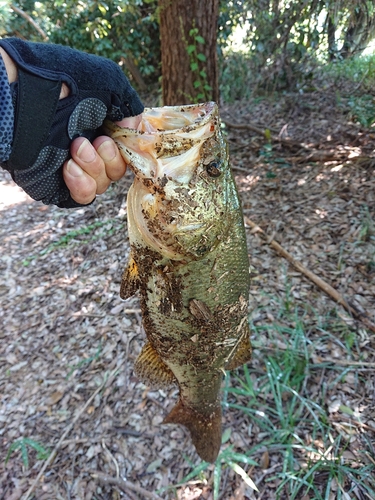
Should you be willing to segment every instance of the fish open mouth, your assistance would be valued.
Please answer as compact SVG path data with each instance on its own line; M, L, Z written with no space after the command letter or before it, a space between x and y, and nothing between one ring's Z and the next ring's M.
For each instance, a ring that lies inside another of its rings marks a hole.
M191 133L191 128L200 127L209 119L216 107L215 102L208 102L208 103L184 106L166 106L162 108L146 108L142 116L142 120L137 130L147 134L162 133Z
M176 106L157 108L146 108L139 126L137 130L119 127L106 121L105 129L117 144L126 162L137 177L156 181L163 178L165 174L174 177L183 171L184 175L194 166L199 158L199 152L201 144L213 135L218 121L218 110L215 102L183 106ZM186 182L185 176L182 182Z

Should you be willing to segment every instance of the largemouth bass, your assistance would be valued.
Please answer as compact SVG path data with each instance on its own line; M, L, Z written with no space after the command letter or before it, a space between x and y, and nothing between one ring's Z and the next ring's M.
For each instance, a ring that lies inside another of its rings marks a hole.
M122 277L121 296L124 300L139 292L144 327L148 340L136 361L135 370L141 380L154 387L177 383L180 391L179 401L163 422L181 424L188 428L199 456L208 463L215 461L221 446L221 408L219 395L224 371L245 364L251 357L248 320L249 266L241 206L229 163L227 146L221 134L218 110L215 102L197 105L146 109L138 131L107 124L107 131L117 144L123 157L135 175L127 200L128 228L131 252L128 266Z

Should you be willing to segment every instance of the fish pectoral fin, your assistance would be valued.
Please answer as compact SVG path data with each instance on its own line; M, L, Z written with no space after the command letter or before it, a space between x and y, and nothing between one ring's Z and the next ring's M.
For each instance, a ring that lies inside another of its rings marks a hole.
M120 289L120 297L125 300L133 296L138 291L139 287L139 281L138 268L136 263L132 256L130 256L127 268L124 271L122 277Z
M144 346L135 363L134 369L136 374L142 382L155 388L163 388L172 386L177 384L176 378L170 369L163 361L157 352L151 344L148 341Z
M181 399L163 421L163 424L180 424L185 426L190 432L192 440L198 454L202 460L212 463L215 462L220 450L222 433L222 426L221 422L222 418L220 404L215 408L211 414L205 415L184 404Z
M249 335L251 332L247 331L241 340L238 347L233 356L225 366L225 370L232 370L241 366L247 363L251 360L252 354L252 350Z

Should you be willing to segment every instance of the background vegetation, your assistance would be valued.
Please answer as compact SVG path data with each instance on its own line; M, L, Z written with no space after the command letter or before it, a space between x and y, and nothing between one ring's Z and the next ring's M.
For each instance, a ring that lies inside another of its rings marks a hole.
M218 33L218 52L220 56L222 97L226 100L243 97L251 86L253 91L266 90L295 90L308 86L317 66L332 61L338 62L361 54L375 35L375 8L373 2L365 0L239 0L227 1L221 0ZM46 40L65 44L110 58L124 66L139 90L146 90L151 84L157 86L160 78L160 50L157 0L109 0L105 1L87 0L74 1L70 0L22 0L16 3L9 0L1 0L0 5L0 36L17 36L36 41ZM233 33L240 28L243 39L240 50L233 51L231 43Z

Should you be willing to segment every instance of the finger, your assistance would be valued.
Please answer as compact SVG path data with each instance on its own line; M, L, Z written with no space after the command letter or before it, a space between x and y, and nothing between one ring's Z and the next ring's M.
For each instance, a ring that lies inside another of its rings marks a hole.
M85 172L82 169L73 159L71 159L63 165L63 177L72 197L77 203L84 204L91 203L95 198L97 190L97 185L95 180Z
M126 171L126 164L120 153L118 148L112 139L110 139L106 136L100 136L94 140L93 145L99 155L102 159L105 165L106 173L107 177L113 181L116 181L123 177Z
M106 173L105 163L104 162L93 146L87 139L81 137L74 140L71 146L71 152L73 160L91 177L96 181L97 186L96 193L101 194L107 189L111 182Z
M66 98L70 93L70 88L64 83L62 83L62 88L61 86L60 94L59 98L60 100Z

